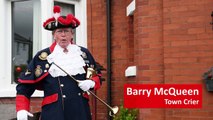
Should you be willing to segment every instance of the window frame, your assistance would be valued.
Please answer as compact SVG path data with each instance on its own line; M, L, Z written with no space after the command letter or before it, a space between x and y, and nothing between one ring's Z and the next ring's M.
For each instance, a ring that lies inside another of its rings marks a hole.
M86 0L77 0L73 1L63 0L54 0L54 2L59 2L69 4L73 4L75 7L74 6L75 10L74 8L75 13L75 17L79 19L80 21L80 25L77 29L76 27L76 44L87 48L87 21L86 23L87 19L87 13L86 9L87 7Z
M78 0L73 1L63 0L33 0L34 2L34 18L33 24L36 26L33 26L33 56L40 50L50 46L52 43L52 35L50 31L44 30L42 26L44 21L49 18L52 17L52 9L55 1L57 2L61 2L75 5L75 13L76 17L80 20L81 24L80 25L76 30L76 44L85 47L87 47L87 37L86 6L86 0ZM22 1L20 0L3 0L1 1L0 2L0 14L5 17L3 18L5 19L0 19L0 26L2 26L0 29L0 35L2 39L2 44L0 44L0 53L3 57L0 60L0 67L1 65L0 72L0 98L5 97L15 97L16 95L16 89L15 89L17 84L14 84L10 81L12 81L12 57L12 2L17 1ZM39 91L35 90L37 91L33 94L33 97L42 97L43 95L43 91ZM41 10L48 10L46 11L42 11L41 13Z

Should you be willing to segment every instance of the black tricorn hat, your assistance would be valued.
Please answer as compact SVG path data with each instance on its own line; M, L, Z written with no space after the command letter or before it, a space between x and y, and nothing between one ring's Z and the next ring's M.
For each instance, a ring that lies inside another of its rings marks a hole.
M60 6L54 6L53 13L54 11L54 13L53 17L46 20L43 24L44 29L51 31L52 31L58 28L70 28L74 29L80 25L80 21L71 14L69 14L66 16L60 16Z

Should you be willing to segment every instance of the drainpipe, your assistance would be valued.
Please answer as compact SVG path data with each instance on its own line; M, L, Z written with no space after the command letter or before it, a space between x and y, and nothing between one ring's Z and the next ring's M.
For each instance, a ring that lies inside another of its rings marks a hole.
M106 6L107 22L107 101L108 105L112 106L111 105L111 28L110 26L111 22L110 24L111 20L111 13L110 0L107 0ZM111 120L111 118L108 114L108 120Z

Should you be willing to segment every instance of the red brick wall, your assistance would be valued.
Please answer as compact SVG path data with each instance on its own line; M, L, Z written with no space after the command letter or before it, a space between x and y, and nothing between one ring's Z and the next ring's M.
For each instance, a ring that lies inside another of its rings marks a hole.
M138 83L154 83L152 84L160 83L164 83L164 67L163 60L164 60L163 51L163 8L162 10L163 5L163 1L161 0L144 0L136 2L136 10L134 15L135 21L134 20L135 28L135 63L138 69L137 75L136 80L137 78ZM141 109L140 112L139 118L145 120L164 120L165 116L165 110L163 109Z
M107 40L106 31L107 30L106 27L107 26L106 19L106 1L104 0L87 0L87 28L88 26L87 30L88 48L93 55L96 61L106 68L107 66L107 59L106 54L107 44L106 38ZM97 112L96 116L93 116L93 119L100 120L106 120L107 118L107 110L105 106L103 104L96 100L96 109ZM98 97L99 97L105 101L107 101L107 85L106 87L107 82L105 81L104 80L101 89L102 90L97 91L97 93ZM103 75L106 80L106 73L104 70ZM90 99L90 100L94 105L94 100L96 99ZM90 108L93 110L94 110L95 105Z
M202 78L202 74L209 68L213 65L213 47L212 49L213 41L213 32L209 23L211 22L211 17L210 15L213 9L213 1L207 0L199 1L189 0L181 2L182 1L175 1L165 0L164 2L163 13L164 17L163 21L163 25L164 33L163 31L164 39L164 64L165 68L164 71L165 79L165 83L195 83L204 84ZM212 93L207 93L205 86L203 86L203 109L192 109L188 110L184 109L170 109L166 110L166 119L178 119L187 120L191 119L198 120L202 119L208 120L213 119L212 110L212 97Z
M15 106L11 107L15 109L12 111L7 111L11 108L5 108L5 111L11 112L6 114L8 115L3 115L8 117L7 118L7 119L11 119L16 117L16 113L15 110L16 112L15 108L16 104L15 98L1 98L0 101L0 106L4 104L10 104ZM41 105L42 99L40 98L31 98L30 106L31 104L30 108L30 112L34 113L35 112L41 111ZM12 116L14 117L11 117Z
M112 64L112 99L113 105L120 105L123 100L123 84L128 83L176 83L180 84L195 83L203 84L203 109L140 109L139 119L142 120L187 120L191 119L195 120L206 119L213 119L211 104L212 106L212 93L207 92L202 79L202 75L207 69L213 65L213 48L212 46L213 32L209 23L211 22L211 18L210 14L213 9L213 1L209 0L189 0L185 1L179 0L136 0L136 9L133 16L129 17L126 16L126 7L132 0L115 0L111 2L111 16ZM97 60L106 67L106 32L106 7L106 0L102 1L98 0L88 0L88 33L89 47ZM124 78L125 69L131 65L137 65L137 76L133 78ZM99 120L104 120L106 115L105 111L101 111L100 108L104 108L104 106L98 103L98 115L100 115ZM106 97L106 82L104 82L102 88L97 92L104 100Z
M33 112L36 112L41 111L41 107L42 101L44 99L40 98L31 98L30 104L31 106L30 110Z
M126 68L127 64L133 64L134 60L133 61L134 54L133 49L134 51L134 45L132 41L133 39L133 29L128 28L133 28L133 24L127 24L129 23L133 23L133 18L126 17L126 6L131 2L123 0L121 1L111 1L112 6L111 7L112 16L111 17L111 44L112 57L111 61L112 65L112 77L111 82L112 86L112 106L122 104L123 98L123 85L125 82L124 72ZM98 0L89 0L87 6L88 4L88 11L87 16L88 20L87 25L88 23L88 47L97 61L101 64L106 68L107 66L107 37L106 28L107 24L106 17L106 0L102 1ZM106 110L106 106L101 103L97 101L97 120L106 120L108 114ZM107 83L108 82L104 81L101 89L96 93L99 97L106 101L107 96ZM104 73L103 77L107 78L106 73ZM132 61L130 62L127 61Z
M206 91L206 88L202 79L202 74L213 65L213 32L210 24L211 20L211 16L210 15L213 10L213 0L136 0L136 8L133 16L126 16L126 7L132 0L113 0L111 3L111 18L112 62L112 87L112 105L118 105L122 104L123 98L123 84L128 83L176 83L180 84L195 83L203 84L203 105L202 109L140 109L139 120L192 120L208 120L213 119L213 101L212 93ZM97 61L106 68L107 66L107 51L106 4L106 0L88 0L87 3L88 47L91 52ZM96 102L97 106L97 120L106 120L108 112L105 106L97 100ZM135 77L127 78L124 76L125 70L130 65L137 65L137 76ZM107 83L104 81L101 89L96 93L99 97L106 101L107 96ZM37 98L33 98L31 102L31 111L35 112L40 110L41 99ZM15 103L15 99L0 99L1 104L8 104ZM103 72L103 75L106 79L106 72Z
M15 98L1 98L0 100L0 104L15 104Z

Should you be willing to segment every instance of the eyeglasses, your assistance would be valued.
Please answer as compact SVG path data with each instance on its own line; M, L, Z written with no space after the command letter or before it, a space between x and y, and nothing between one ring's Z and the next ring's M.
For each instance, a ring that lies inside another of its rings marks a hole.
M63 33L67 35L67 34L71 33L71 31L66 29L62 30L57 30L56 33L58 34L62 34Z

